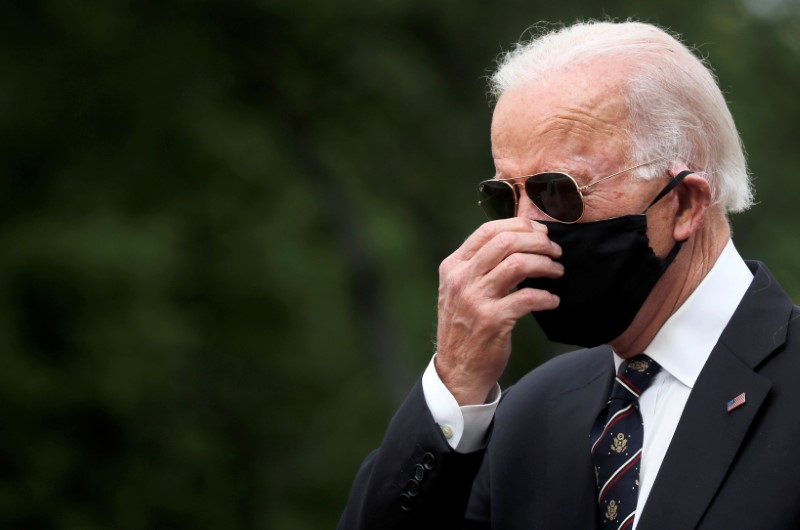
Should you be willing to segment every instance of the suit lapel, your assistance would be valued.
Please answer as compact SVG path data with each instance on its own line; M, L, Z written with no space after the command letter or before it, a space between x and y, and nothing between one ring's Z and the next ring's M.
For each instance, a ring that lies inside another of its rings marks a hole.
M590 454L590 433L592 425L607 401L613 379L614 367L610 350L604 348L605 352L591 355L592 363L586 379L573 388L566 389L550 401L548 408L549 435L547 441L548 458L546 476L548 507L546 528L553 529L595 528L597 523L595 494L596 488Z
M753 265L755 276L751 286L709 357L692 391L642 514L637 529L660 528L696 528L725 477L753 421L757 418L773 383L754 371L756 367L785 342L787 321L793 304L763 266ZM726 403L743 392L747 395L745 405L728 413Z
M733 460L746 433L768 393L771 383L744 365L724 347L718 346L712 353L692 392L646 504L638 528L671 528L690 529L695 528L713 497ZM728 414L725 403L742 392L746 392L746 404Z

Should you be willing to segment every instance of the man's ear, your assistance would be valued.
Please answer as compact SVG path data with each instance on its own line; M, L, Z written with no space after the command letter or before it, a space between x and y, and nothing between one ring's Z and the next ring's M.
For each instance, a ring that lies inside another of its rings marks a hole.
M692 173L685 177L675 190L678 203L673 231L673 236L676 241L683 241L687 239L699 229L711 204L712 198L711 187L707 180L699 175Z

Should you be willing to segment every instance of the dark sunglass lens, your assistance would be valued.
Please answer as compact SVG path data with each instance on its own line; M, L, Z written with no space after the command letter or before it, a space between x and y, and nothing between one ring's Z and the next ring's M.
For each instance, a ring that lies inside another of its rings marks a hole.
M513 187L507 183L494 180L491 180L480 183L478 192L479 198L479 203L485 213L490 220L509 218L515 216L515 199Z
M529 178L526 182L526 192L534 204L545 214L558 221L569 222L577 221L583 213L583 201L576 184L568 175L561 173L545 173Z

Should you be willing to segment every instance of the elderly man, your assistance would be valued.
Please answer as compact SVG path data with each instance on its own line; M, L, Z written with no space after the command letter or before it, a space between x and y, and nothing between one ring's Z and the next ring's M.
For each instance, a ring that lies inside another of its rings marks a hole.
M728 108L711 72L683 45L661 29L644 23L580 23L543 35L505 55L492 80L497 99L491 134L496 177L480 184L480 203L492 220L479 228L440 267L437 354L390 424L381 448L370 455L358 473L340 528L640 529L800 529L800 338L800 313L761 263L744 263L731 242L727 214L745 209L753 202L742 148ZM557 357L533 371L502 395L497 384L511 353L511 333L519 318L531 312L550 339L586 348Z

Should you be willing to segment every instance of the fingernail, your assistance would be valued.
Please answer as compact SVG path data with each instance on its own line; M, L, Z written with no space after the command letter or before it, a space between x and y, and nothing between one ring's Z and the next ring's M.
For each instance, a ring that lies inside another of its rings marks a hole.
M532 220L530 220L533 229L541 232L546 233L548 232L547 226L536 221Z
M563 273L564 271L564 265L559 262L554 262L556 269Z
M556 243L551 241L551 244L554 250L560 255L562 254L562 248Z

